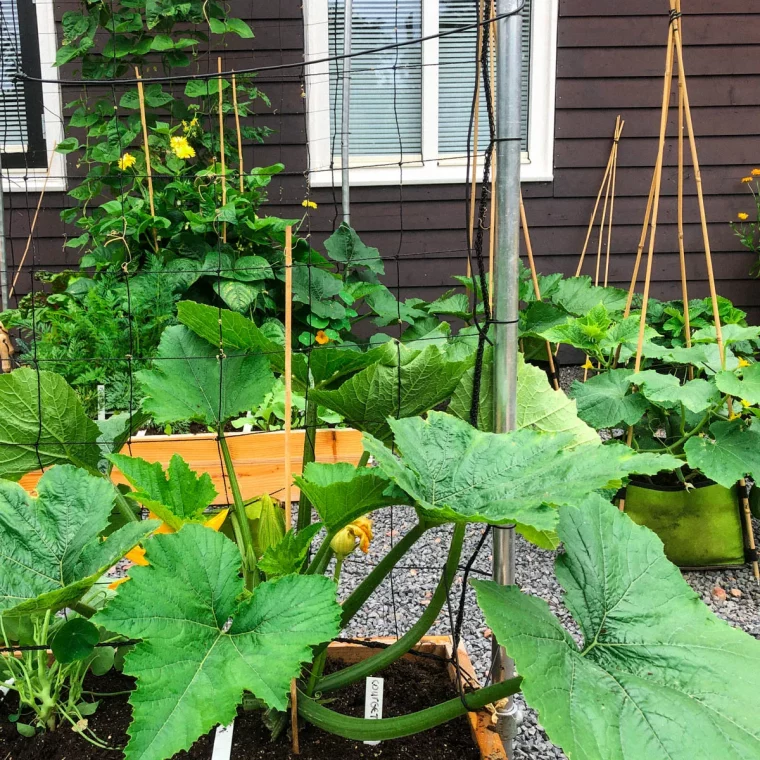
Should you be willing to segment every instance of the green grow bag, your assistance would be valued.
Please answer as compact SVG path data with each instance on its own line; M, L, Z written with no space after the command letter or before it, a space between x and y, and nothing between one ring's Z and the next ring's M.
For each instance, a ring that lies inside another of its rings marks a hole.
M730 489L710 483L687 490L681 487L666 487L632 483L626 488L625 511L633 521L654 531L663 542L666 556L676 565L683 568L735 567L745 565L744 539L737 486Z
M750 506L752 515L756 518L760 519L760 488L758 485L754 485L751 490L750 495Z

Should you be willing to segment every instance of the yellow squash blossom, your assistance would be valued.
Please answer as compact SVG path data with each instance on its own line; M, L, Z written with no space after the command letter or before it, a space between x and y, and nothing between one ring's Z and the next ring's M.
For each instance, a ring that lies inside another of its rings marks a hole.
M117 164L119 169L123 171L133 166L136 162L136 158L131 154L127 152L118 160Z
M745 359L743 357L739 357L738 361L738 365L741 369L742 368L750 366L750 362L749 362Z
M186 137L175 136L171 138L171 149L178 158L183 159L195 157L196 153L195 151L189 143Z
M302 202L302 206L306 208L313 209L317 209L319 205L315 202L307 199L303 201Z
M365 517L361 517L351 523L336 534L332 540L330 545L332 549L338 557L344 558L355 550L357 538L359 541L359 546L362 552L366 554L369 550L370 544L373 538L372 527L372 520Z
M142 546L137 545L124 556L135 565L146 566L149 564L145 557L146 551ZM204 526L218 532L227 517L229 510L225 508L204 522ZM154 531L153 535L158 534L171 534L175 532L171 527L163 521L160 526ZM113 590L121 584L129 580L128 576L115 581L109 585L109 589ZM150 519L159 519L151 512L149 515Z
M587 357L587 359L585 363L582 367L582 368L587 370L591 370L595 369L594 365L589 357Z
M749 218L749 214L742 212L741 212L737 214L738 219L745 221Z
M743 177L741 181L743 183L749 183L753 181L753 180L752 176L745 176L747 177Z
M748 408L753 405L748 401L744 399L741 399L741 403L744 408Z
M316 334L315 338L316 342L320 345L325 345L330 342L330 338L323 330L319 330Z

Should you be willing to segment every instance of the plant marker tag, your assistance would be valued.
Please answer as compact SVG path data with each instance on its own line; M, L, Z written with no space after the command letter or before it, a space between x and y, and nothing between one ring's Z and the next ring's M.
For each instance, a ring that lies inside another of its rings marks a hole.
M15 683L15 679L11 678L6 680L3 685L0 685L0 702L7 695L9 691L11 686Z
M365 704L365 719L374 720L378 720L382 718L383 706L383 701L384 679L380 677L370 677L366 679ZM364 741L366 745L377 746L381 741Z
M229 725L223 726L219 725L216 729L212 756L211 760L230 760L231 754L234 724L234 719Z

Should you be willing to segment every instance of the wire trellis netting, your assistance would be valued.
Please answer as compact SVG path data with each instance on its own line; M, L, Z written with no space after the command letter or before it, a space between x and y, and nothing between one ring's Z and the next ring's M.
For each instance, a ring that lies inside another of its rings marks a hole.
M493 249L493 165L496 146L494 91L495 4L480 0L452 3L436 32L422 22L419 1L354 2L354 50L343 53L343 2L329 2L329 52L323 59L292 62L282 34L302 19L257 19L254 4L231 3L229 11L199 1L148 12L115 0L57 17L57 76L44 75L52 61L31 64L18 14L29 3L2 0L2 173L6 184L4 325L16 348L3 366L35 385L27 418L18 423L13 447L3 444L4 471L34 489L41 473L66 460L91 465L91 424L65 425L55 398L59 374L73 390L66 403L80 405L86 417L99 420L98 445L168 465L171 453L180 453L212 475L219 491L214 510L267 493L282 501L286 491L282 462L318 459L325 453L318 433L329 425L387 434L387 417L404 418L444 404L451 395L417 399L410 359L434 346L474 357L473 393L465 417L478 426L484 358L490 345L489 246ZM462 221L468 231L467 243L420 254L407 240L406 171L421 162L422 79L434 64L457 107L441 121L440 152L423 161L463 166ZM398 240L379 252L340 221L340 165L342 86L352 86L352 109L365 118L350 122L351 172L383 167L397 170L390 194ZM432 530L427 548L396 566L379 592L386 602L345 633L403 635L428 599L399 598L398 574L445 576L451 527ZM467 620L468 577L491 576L488 529L471 525L457 579L435 618L434 629L453 636L452 663L456 668L463 628L483 623ZM424 312L405 287L407 264L449 256L469 262L460 287L438 314ZM382 372L395 375L391 397L350 418L330 408L327 399L384 352ZM307 95L322 63L328 67L329 101L308 106L329 111L331 190L314 190ZM272 444L281 483L258 492L254 474L241 494L228 472L260 454L245 443L292 424L293 453L280 436ZM413 512L390 505L377 518L379 548L392 552L413 527ZM354 590L376 566L376 551L345 561L344 593ZM312 518L310 501L302 491L298 508L285 504L286 522L303 528ZM36 123L58 119L61 137L54 146L49 129L41 163ZM271 362L278 382L262 394L251 376ZM446 43L446 55L433 64L422 58L423 45ZM149 385L173 410L161 415L144 399ZM41 90L59 89L63 110L53 114ZM455 337L445 319L470 325ZM304 150L286 151L293 131ZM461 670L460 690L470 689L469 676ZM284 361L292 361L294 379L285 376ZM294 166L271 158L295 155ZM269 214L280 207L297 219ZM529 1L516 11L531 14ZM355 465L360 455L346 449Z

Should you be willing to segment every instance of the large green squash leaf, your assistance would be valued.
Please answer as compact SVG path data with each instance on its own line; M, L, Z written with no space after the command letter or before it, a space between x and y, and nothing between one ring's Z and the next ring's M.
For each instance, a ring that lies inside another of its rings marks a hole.
M218 494L208 473L198 476L178 454L173 455L166 473L159 462L151 463L141 458L112 453L107 458L117 466L135 490L134 497L174 530L179 530L187 521L200 521L206 508L212 504Z
M751 404L760 404L760 364L756 363L746 367L742 368L740 372L741 378L737 373L726 371L718 372L715 377L715 383L719 390L738 399L745 400Z
M601 442L596 431L579 418L575 401L568 398L563 391L552 388L543 370L525 362L521 353L518 360L517 403L517 429L527 428L554 433L571 433L576 444ZM480 402L478 413L479 430L493 432L492 352L487 349L481 380ZM474 366L463 377L453 394L448 411L469 422L473 390Z
M741 421L732 422L714 422L710 427L710 436L695 436L689 439L683 447L689 466L700 471L708 478L729 489L748 474L755 480L760 480L760 432L756 429L748 427Z
M142 406L160 424L181 421L197 421L216 428L238 415L259 405L274 384L274 377L267 359L263 356L232 354L219 359L219 350L184 326L178 325L166 329L161 338L157 357L153 363L153 369L138 372L137 377L146 395Z
M295 476L294 481L310 500L329 532L335 532L356 519L375 509L405 502L406 495L392 488L392 484L382 471L376 468L356 467L348 463L325 464L321 463L309 463L306 468L303 476Z
M528 703L538 710L541 722L551 740L563 748L568 757L595 760L743 760L760 757L760 734L755 701L757 675L760 671L760 643L717 618L686 583L677 568L664 557L661 540L597 496L579 508L561 508L559 533L567 552L556 561L557 576L566 591L565 602L583 633L583 643L579 648L544 601L521 593L515 586L503 587L487 581L474 581L479 603L498 641L505 646L523 678L522 690Z
M720 394L716 389L715 384L700 378L682 383L679 378L673 375L662 374L652 370L647 370L630 376L630 382L641 388L641 393L652 403L662 407L671 408L678 408L682 403L686 409L696 414L706 411L711 405L720 399Z
M594 286L590 276L582 276L560 280L551 296L551 300L563 308L569 313L576 316L582 316L587 314L595 307L601 304L605 306L608 312L622 312L625 308L627 301L627 292L619 288Z
M348 225L344 221L325 243L325 249L330 258L344 264L348 269L365 267L376 274L384 275L384 265L377 248L370 247L363 243L357 233Z
M78 600L113 565L159 524L156 520L131 523L113 533L103 542L98 536L106 527L113 506L114 488L109 482L70 465L61 465L44 472L37 485L38 498L32 498L20 485L0 480L0 613L16 616L49 610L56 611Z
M198 335L214 345L219 345L220 335L227 352L245 352L264 355L269 361L274 371L282 374L284 370L284 346L270 337L250 319L234 312L183 300L178 307L178 316L181 322ZM302 391L313 385L319 387L328 385L377 361L381 354L377 349L362 353L352 344L329 345L322 347L313 347L310 357L302 353L294 353L292 357L292 372L294 387Z
M299 675L301 663L311 660L311 647L332 639L339 631L340 608L335 599L335 584L323 576L290 575L257 586L250 598L238 601L245 588L239 576L240 556L235 544L221 534L196 525L188 525L176 534L155 536L145 545L149 566L130 569L130 582L120 587L118 595L93 620L109 630L143 640L126 655L124 672L137 678L137 687L129 699L134 712L125 760L164 760L190 745L217 724L228 724L234 717L245 689L274 709L286 710L290 681ZM156 594L156 589L166 589L168 593Z
M100 458L100 450L96 443L100 433L96 424L88 418L76 394L61 376L51 372L20 368L11 373L0 375L0 477L16 480L31 471L52 465L72 462L95 470Z
M631 391L630 380L633 374L630 370L616 369L604 372L590 378L585 382L574 381L571 390L571 394L578 404L578 415L587 423L597 429L611 428L622 423L632 425L640 421L649 406L646 396Z
M389 421L400 457L396 457L379 441L365 433L364 445L387 475L414 500L423 513L435 519L503 524L514 523L538 531L552 531L558 514L550 505L576 504L595 490L617 484L630 473L650 474L680 466L681 462L673 457L637 454L623 444L597 445L577 445L571 433L551 434L525 429L503 434L485 433L448 414L430 411L426 420L415 418Z
M316 402L342 415L354 428L371 433L375 438L389 442L392 436L387 420L392 417L412 417L432 409L450 397L464 373L472 364L473 356L451 361L445 351L433 344L421 352L402 350L404 346L386 344L383 349L386 353L385 360L368 367L345 382L335 391L312 391Z

